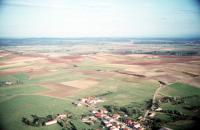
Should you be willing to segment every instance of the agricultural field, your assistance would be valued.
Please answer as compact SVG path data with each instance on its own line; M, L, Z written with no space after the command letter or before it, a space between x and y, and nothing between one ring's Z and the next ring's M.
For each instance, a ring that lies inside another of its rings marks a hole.
M94 108L85 106L77 107L72 103L84 97L92 96L104 99L106 101L96 104L98 108L114 107L113 112L120 113L126 113L125 111L115 110L116 107L123 108L133 108L140 113L132 113L128 115L131 119L139 121L144 129L158 129L162 127L167 127L176 130L185 130L197 128L200 116L200 57L198 53L200 49L198 45L188 46L184 44L150 44L138 43L134 44L130 43L88 44L80 44L76 44L46 45L47 44L31 45L20 45L0 46L0 128L3 130L57 130L65 129L58 124L36 127L28 125L22 122L22 118L31 118L31 114L43 117L60 113L67 111L75 118L71 119L74 129L80 130L99 129L106 129L99 123L92 125L85 124L81 120L82 115L87 115ZM179 112L179 116L170 112L175 110ZM155 110L162 107L160 112ZM160 49L159 53L154 51ZM178 117L183 115L185 118ZM149 116L153 113L153 116Z

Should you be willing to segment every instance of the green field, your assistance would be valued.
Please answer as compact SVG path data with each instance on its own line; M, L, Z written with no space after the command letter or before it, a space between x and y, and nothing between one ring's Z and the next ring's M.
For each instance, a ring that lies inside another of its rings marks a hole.
M199 126L199 117L200 113L199 109L200 105L200 89L198 88L193 87L193 86L181 83L174 83L167 87L163 88L160 92L161 95L172 97L179 97L184 99L184 102L179 104L174 104L170 102L166 103L161 103L160 106L163 110L168 111L177 111L186 116L186 118L180 119L173 119L173 114L169 114L161 112L157 112L156 118L160 119L162 122L166 122L164 124L164 126L171 128L175 130L182 130L197 129ZM186 109L189 108L191 109Z

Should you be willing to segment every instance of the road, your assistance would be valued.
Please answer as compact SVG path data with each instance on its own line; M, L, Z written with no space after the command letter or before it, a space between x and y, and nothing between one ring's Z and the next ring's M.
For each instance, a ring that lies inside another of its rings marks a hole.
M158 88L156 90L153 97L152 102L151 110L154 110L153 109L154 105L156 102L156 98L161 88L165 87L163 86L166 86L160 83ZM144 115L144 121L148 115L150 111L150 110L147 110Z

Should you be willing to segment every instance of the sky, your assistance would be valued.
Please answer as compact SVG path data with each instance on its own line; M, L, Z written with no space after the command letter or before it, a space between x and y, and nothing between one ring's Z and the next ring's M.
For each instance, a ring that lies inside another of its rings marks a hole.
M0 37L200 37L200 2L197 0L0 0Z

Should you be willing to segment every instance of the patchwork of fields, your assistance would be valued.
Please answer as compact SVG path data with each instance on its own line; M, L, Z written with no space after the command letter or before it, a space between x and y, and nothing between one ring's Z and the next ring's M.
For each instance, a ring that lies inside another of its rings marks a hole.
M32 46L18 47L20 51L15 48L8 51L5 48L0 50L0 128L3 130L58 130L62 128L58 125L59 124L41 127L35 127L26 125L21 121L23 117L29 117L33 114L44 116L51 114L61 113L66 110L74 114L78 119L73 121L78 130L87 129L102 129L102 127L95 125L91 126L83 123L80 118L82 114L86 113L93 108L80 107L76 107L71 103L79 99L88 96L98 96L105 99L105 102L98 104L99 108L107 105L111 105L123 107L132 104L134 107L139 109L152 99L156 90L160 87L160 83L165 84L165 87L161 88L156 97L157 100L163 97L179 97L196 96L191 98L186 99L185 104L181 104L173 105L169 102L159 104L163 110L177 110L191 118L184 120L182 119L172 122L172 117L165 113L161 112L156 112L155 118L167 121L160 123L163 126L178 130L182 129L184 130L192 128L193 124L196 128L195 118L199 120L200 116L200 70L200 56L170 56L147 54L118 54L110 52L106 50L93 53L85 53L91 49L90 45L74 45L67 53L61 54L51 50L42 52L34 47L27 51ZM122 46L118 45L112 45L114 49L120 48L129 49L136 46L124 45ZM185 109L186 107L195 106L195 113ZM142 116L144 116L145 112L148 108L144 108ZM85 48L80 51L76 49ZM96 47L101 48L101 46Z

